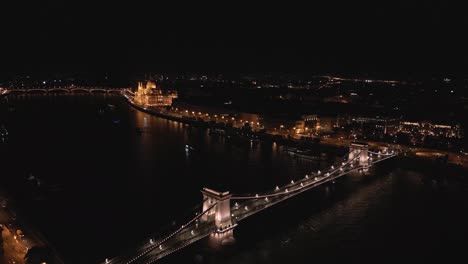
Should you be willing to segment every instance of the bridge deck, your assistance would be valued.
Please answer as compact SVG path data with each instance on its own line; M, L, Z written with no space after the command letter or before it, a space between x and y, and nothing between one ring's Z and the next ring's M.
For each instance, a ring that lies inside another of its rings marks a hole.
M331 166L328 170L307 175L302 179L284 186L275 188L275 190L263 194L259 194L239 196L234 196L230 199L236 202L231 207L231 212L232 220L234 224L250 216L275 204L288 199L298 194L339 178L352 172L368 168L374 164L393 157L398 153L377 153L369 151L369 166L358 165L360 156L358 154L353 158L335 166ZM132 253L130 257L117 257L111 260L104 262L110 264L123 264L138 263L147 264L155 262L160 259L218 231L215 222L214 215L208 215L206 221L201 221L201 216L208 213L217 204L215 203L203 212L197 213L195 217L168 236L157 240L145 242Z
M278 203L288 199L298 194L334 180L346 175L354 171L358 171L367 168L367 166L357 166L353 164L357 161L359 157L357 157L352 161L348 161L336 167L334 166L327 171L313 174L305 177L299 181L293 182L275 190L270 193L244 197L232 197L232 200L239 200L239 202L235 203L231 209L232 215L236 221L241 221L247 217ZM371 153L372 162L370 166L387 159L395 156L396 152L389 155L380 155L377 153Z
M98 87L84 87L76 86L74 87L56 87L44 88L36 87L22 88L24 87L18 88L12 88L0 90L0 94L15 93L41 92L45 93L60 92L72 93L75 92L85 92L92 93L96 92L113 93L121 93L125 88L120 88Z

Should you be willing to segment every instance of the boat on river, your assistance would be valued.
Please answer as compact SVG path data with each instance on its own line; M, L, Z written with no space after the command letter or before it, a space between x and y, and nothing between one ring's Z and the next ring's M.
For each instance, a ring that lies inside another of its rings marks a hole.
M311 160L319 160L325 158L321 155L318 155L311 150L309 149L302 149L294 147L288 146L284 146L283 149L283 151L287 152L287 153L296 158L306 159Z

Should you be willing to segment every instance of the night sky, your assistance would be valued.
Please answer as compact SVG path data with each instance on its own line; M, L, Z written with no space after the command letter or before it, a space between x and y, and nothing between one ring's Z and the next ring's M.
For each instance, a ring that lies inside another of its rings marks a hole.
M459 8L442 3L437 4L428 2L411 4L395 1L376 4L365 3L327 4L313 2L302 6L285 3L257 5L235 2L204 5L199 1L195 4L163 5L152 0L150 5L127 0L125 4L116 1L35 1L31 3L12 1L0 4L0 70L4 72L65 71L153 71L176 72L188 71L199 72L336 72L358 74L466 73L468 68L468 46L465 40L468 29L468 16Z

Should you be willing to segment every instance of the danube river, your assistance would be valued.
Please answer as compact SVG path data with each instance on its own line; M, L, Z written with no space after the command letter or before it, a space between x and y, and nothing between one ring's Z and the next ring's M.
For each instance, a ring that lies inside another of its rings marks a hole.
M9 132L9 139L0 146L2 184L17 207L18 215L37 228L61 254L66 263L99 263L128 249L164 226L177 224L177 216L188 212L202 200L201 188L206 187L222 191L228 190L234 193L251 193L271 189L329 165L335 159L344 154L347 150L316 146L315 152L324 157L320 162L296 159L285 153L278 144L262 142L258 144L225 142L222 137L210 136L207 130L189 127L183 124L151 116L134 109L117 95L15 95L2 103L0 111L0 123L4 123ZM466 172L443 165L406 157L400 157L377 164L367 175L354 174L344 177L335 183L323 186L273 207L242 222L234 231L235 244L221 246L209 237L161 260L162 263L336 263L345 261L371 263L410 261L421 263L436 259L447 262L464 255L463 249L468 241L468 184L463 176ZM186 152L185 144L193 148Z

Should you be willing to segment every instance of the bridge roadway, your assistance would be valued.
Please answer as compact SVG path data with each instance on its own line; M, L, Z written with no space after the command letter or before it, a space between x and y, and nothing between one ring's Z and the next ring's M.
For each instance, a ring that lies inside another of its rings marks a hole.
M5 93L17 93L40 92L47 93L52 92L64 92L68 93L79 92L87 92L91 93L95 92L114 93L121 93L125 88L118 88L100 87L96 87L74 86L70 86L68 87L52 87L48 88L34 87L28 87L26 88L22 87L3 89L4 94Z
M335 165L331 166L326 172L319 171L310 175L306 175L304 178L297 181L292 181L287 185L280 187L276 187L274 191L264 194L258 194L247 196L235 196L231 197L231 200L237 201L232 208L232 215L238 222L245 218L271 206L275 204L283 201L303 192L334 180L355 171L365 170L371 166L356 165L360 157L361 156L357 156L351 160L343 162L337 166ZM372 164L374 164L395 156L395 152L387 154L373 154L369 158L373 159Z
M377 163L396 156L398 154L394 151L376 152L367 151L367 145L365 149L353 148L342 161L331 166L323 172L319 171L312 173L297 181L292 181L288 184L280 187L278 186L273 190L268 192L259 194L237 195L232 196L225 193L220 194L220 199L216 202L216 197L206 198L203 200L203 204L209 204L202 210L195 210L193 218L189 220L183 225L166 236L161 236L157 239L148 239L143 243L124 256L117 257L112 259L107 259L102 263L113 264L124 264L139 263L146 264L153 263L160 259L181 249L201 239L213 234L222 238L227 238L232 235L232 229L237 226L238 222L277 203L284 201L298 194L339 178L352 172L366 170L371 166ZM229 207L226 214L226 208L222 209L221 203L227 200ZM207 195L205 187L203 192L205 196Z

